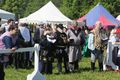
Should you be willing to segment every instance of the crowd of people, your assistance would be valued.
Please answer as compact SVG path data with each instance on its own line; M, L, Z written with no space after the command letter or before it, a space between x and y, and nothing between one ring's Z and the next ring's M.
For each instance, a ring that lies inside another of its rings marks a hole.
M3 80L4 80L5 73L4 72L4 68L7 68L10 64L11 66L14 65L16 69L21 68L27 68L25 69L31 68L33 67L32 62L32 54L29 53L31 52L20 53L22 54L18 53L13 54L16 49L20 48L29 47L33 46L33 41L31 40L33 40L31 35L31 31L28 29L28 25L26 24L19 24L18 26L18 23L14 23L16 22L12 19L9 19L7 22L7 23L2 24L0 28L0 49L11 49L11 53L9 54L0 54L0 79Z
M53 72L53 62L57 62L58 73L61 74L63 73L62 62L64 65L64 71L65 73L74 72L79 70L79 62L81 61L83 52L82 50L85 48L87 48L91 53L91 70L95 71L95 65L96 59L98 59L99 67L99 71L103 71L103 51L104 53L107 49L108 41L110 41L114 44L120 44L120 26L116 27L116 26L111 29L103 29L102 25L100 21L97 21L95 25L95 28L91 30L85 25L86 26L78 26L78 23L75 21L72 22L70 26L66 28L61 24L41 24L35 25L33 33L32 32L28 24L24 23L18 23L11 19L10 18L7 22L7 23L1 25L0 30L0 49L11 49L11 53L9 54L0 54L0 76L2 76L2 79L0 80L4 80L4 68L7 68L8 65L14 65L16 69L21 68L28 69L33 67L32 60L34 55L31 52L17 53L12 54L16 49L21 48L30 47L34 46L35 42L39 44L41 49L40 50L40 66L42 66L40 70L41 73L52 74ZM115 58L117 59L113 59L118 63L114 63L120 67L119 57ZM116 53L119 53L118 56L120 53L120 51L118 52L119 49L117 47Z
M56 58L57 62L58 72L60 75L62 72L62 64L63 62L64 66L65 73L72 72L75 70L78 70L78 63L82 56L80 46L84 46L83 45L85 41L85 38L84 33L81 29L77 27L77 23L74 21L72 25L71 29L64 28L62 24L58 24L58 25L56 24L52 26L48 24L44 27L42 26L44 25L40 25L40 26L36 28L36 33L35 31L34 39L35 43L39 43L41 47L42 51L41 49L40 56L40 60L42 64L42 67L41 72L43 73L52 74L53 67L52 64ZM38 37L39 36L41 37Z

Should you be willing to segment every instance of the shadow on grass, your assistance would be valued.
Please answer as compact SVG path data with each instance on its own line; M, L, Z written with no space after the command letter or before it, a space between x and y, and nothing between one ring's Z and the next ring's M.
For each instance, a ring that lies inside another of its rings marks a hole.
M91 68L89 67L83 67L85 68L81 68L78 70L86 72L91 71Z
M85 67L83 68L79 68L79 69L72 72L68 72L69 73L62 72L62 74L71 74L72 73L72 74L77 73L86 72L90 72L91 70L91 68L89 67ZM56 75L62 75L58 73L57 73L53 73Z
M76 73L87 72L91 71L91 68L89 67L83 67L85 68L80 68L73 73Z

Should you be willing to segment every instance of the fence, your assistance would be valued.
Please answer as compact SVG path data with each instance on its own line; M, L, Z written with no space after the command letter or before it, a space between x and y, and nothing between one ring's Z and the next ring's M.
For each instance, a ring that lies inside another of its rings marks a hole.
M35 53L34 58L34 71L30 74L27 76L27 80L45 80L45 78L39 71L39 52L40 48L39 44L35 44L35 46L34 47L22 48L17 49L14 53L17 52L29 52L27 51L32 52L34 51L35 52L34 55ZM0 52L0 54L4 54L11 53L11 50L9 49L1 49ZM12 51L12 53L13 53L13 52Z

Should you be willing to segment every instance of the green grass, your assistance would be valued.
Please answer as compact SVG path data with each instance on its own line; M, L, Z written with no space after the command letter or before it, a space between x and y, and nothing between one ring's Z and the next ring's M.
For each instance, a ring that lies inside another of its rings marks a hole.
M80 66L80 70L77 72L76 73L64 74L58 75L54 73L58 73L57 72L56 64L54 64L54 68L53 73L52 75L44 75L46 78L46 80L120 80L120 73L119 73L112 71L100 72L98 71L98 67L96 63L96 67L97 67L95 71L96 72L92 72L90 69L90 60L89 58L85 58L81 61ZM26 80L28 74L32 73L33 69L29 70L23 69L16 70L13 68L7 68L6 70L5 68L6 77L5 75L5 80Z

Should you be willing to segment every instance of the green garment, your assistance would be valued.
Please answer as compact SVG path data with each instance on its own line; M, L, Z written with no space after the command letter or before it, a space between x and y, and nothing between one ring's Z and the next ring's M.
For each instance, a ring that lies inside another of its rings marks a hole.
M82 50L82 56L86 57L90 57L90 50L88 48L88 40L89 36L87 34L86 36L85 43Z

